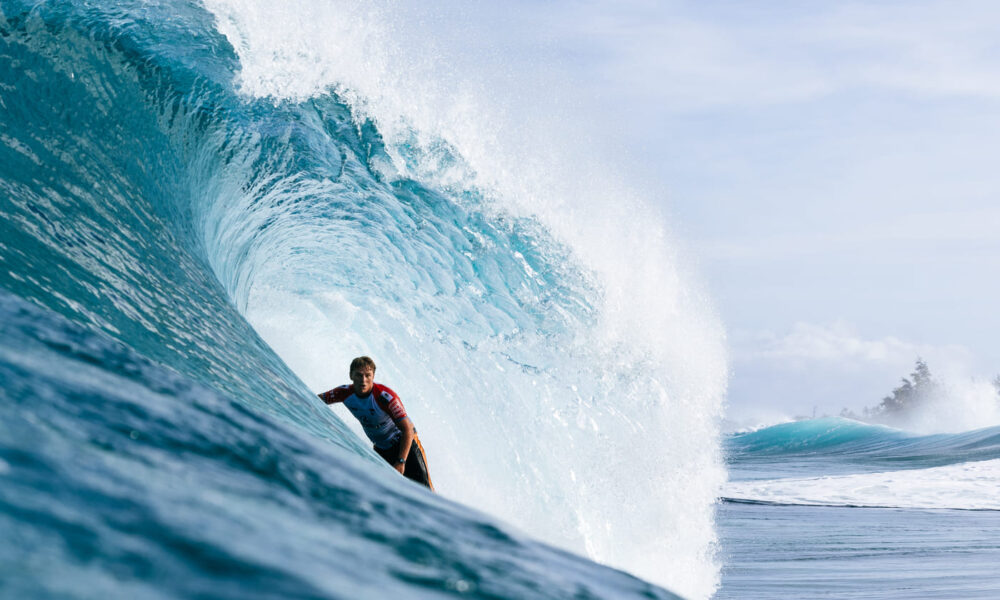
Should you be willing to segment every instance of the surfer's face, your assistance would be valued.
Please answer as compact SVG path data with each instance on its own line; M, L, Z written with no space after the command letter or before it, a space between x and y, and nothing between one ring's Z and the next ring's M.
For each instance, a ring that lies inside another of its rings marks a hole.
M353 384L354 392L359 395L366 395L371 392L373 386L374 370L370 368L363 368L351 372L350 377Z

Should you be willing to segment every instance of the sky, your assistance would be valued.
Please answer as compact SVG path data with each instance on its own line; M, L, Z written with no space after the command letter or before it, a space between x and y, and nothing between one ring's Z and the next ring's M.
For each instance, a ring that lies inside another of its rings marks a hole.
M541 9L525 4L520 18L507 18L521 40L560 69L607 118L605 134L626 146L636 172L655 188L678 236L689 247L727 329L731 364L729 411L736 422L873 407L923 358L942 379L985 381L1000 372L1000 317L995 309L1000 269L1000 170L993 165L1000 151L1000 5L987 2L728 2L552 3Z

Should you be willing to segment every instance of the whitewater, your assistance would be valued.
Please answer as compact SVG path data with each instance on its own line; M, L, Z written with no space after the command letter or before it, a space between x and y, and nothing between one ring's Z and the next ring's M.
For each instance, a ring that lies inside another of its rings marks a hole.
M720 584L714 505L725 478L718 427L727 380L723 330L649 199L558 117L548 122L515 93L499 94L411 27L412 15L385 5L158 2L4 2L0 6L0 484L0 593L24 598L321 597L710 597ZM379 377L400 393L421 434L439 495L416 488L380 462L354 426L313 395L346 381L346 364L359 353L376 357Z
M725 498L729 500L781 504L868 507L886 507L977 510L1000 510L1000 500L996 496L996 491L1000 486L1000 459L902 472L898 471L806 478L792 478L747 482L735 482L725 488Z

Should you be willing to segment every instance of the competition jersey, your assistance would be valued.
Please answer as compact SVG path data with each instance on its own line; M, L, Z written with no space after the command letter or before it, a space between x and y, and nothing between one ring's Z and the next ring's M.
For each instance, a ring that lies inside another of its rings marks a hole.
M318 395L328 404L343 403L361 424L367 436L377 448L390 448L402 434L396 422L408 417L397 394L388 387L375 382L371 393L363 397L357 395L350 384L344 385Z

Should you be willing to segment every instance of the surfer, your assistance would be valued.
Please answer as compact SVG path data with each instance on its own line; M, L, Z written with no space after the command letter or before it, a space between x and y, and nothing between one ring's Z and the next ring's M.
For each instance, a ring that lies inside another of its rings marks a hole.
M343 385L318 395L326 404L343 403L361 424L367 437L372 441L375 451L404 476L434 490L428 471L424 452L412 422L408 417L398 395L385 385L374 382L375 364L371 357L361 356L351 362L349 372L352 383Z

